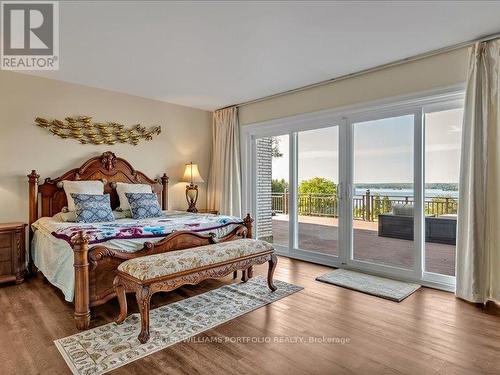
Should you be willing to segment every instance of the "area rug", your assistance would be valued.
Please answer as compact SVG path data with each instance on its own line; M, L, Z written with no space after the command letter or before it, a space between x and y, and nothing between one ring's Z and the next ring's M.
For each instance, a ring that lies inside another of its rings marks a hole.
M315 278L316 280L332 284L361 292L383 298L398 302L400 302L420 288L420 285L390 279L357 272L343 269L338 269Z
M151 310L150 315L150 341L141 345L137 338L140 328L140 317L138 313L129 315L121 325L111 323L53 341L73 373L81 375L102 374L134 361L198 334L258 308L271 303L303 289L299 286L276 280L274 282L278 289L274 292L269 291L265 278L260 276L251 279L246 283L232 284L192 297Z

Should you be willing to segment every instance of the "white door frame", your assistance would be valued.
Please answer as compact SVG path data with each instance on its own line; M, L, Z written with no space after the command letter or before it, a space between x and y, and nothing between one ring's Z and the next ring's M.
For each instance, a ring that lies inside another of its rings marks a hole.
M445 88L349 106L250 124L241 127L241 132L243 183L243 209L256 218L256 170L255 139L288 134L290 145L290 208L289 247L275 246L278 254L326 265L363 270L375 274L399 278L446 290L453 291L455 284L454 277L425 272L423 263L425 250L423 200L425 176L423 165L424 150L424 115L429 112L460 107L464 99L464 84ZM414 114L414 189L415 209L414 268L410 270L352 260L352 200L353 162L352 123L380 118L397 116L404 112ZM314 252L297 249L297 194L297 132L328 127L339 124L339 188L340 199L339 214L339 246L339 258Z
M343 215L345 202L344 191L340 188L339 195L339 220L337 230L338 234L337 245L339 255L329 255L319 251L301 249L299 246L298 215L297 203L298 199L298 161L299 143L298 145L299 132L336 127L339 127L339 147L342 143L343 137L341 129L345 127L344 120L339 118L330 118L336 123L329 123L329 126L323 126L319 128L308 129L308 128L293 132L291 138L290 151L290 202L292 209L289 211L293 214L290 217L290 247L289 252L291 257L306 260L317 263L322 263L339 267L343 260L341 248L342 248L344 239L341 226L343 221L341 219ZM339 157L338 161L339 175L339 182L338 189L345 185L342 179L341 162Z
M421 255L420 251L422 244L422 221L423 214L422 209L423 205L422 200L422 175L420 172L422 168L422 151L420 147L422 140L422 112L421 107L413 105L398 106L375 111L356 114L349 118L349 122L351 139L348 143L352 149L348 152L350 159L348 164L349 172L349 185L354 186L354 169L353 128L356 123L412 115L414 120L413 127L413 162L414 219L413 264L411 269L354 259L353 224L352 218L348 227L350 239L348 250L348 255L347 264L350 268L354 268L373 273L389 275L410 278L414 280L421 280ZM350 201L350 210L352 213L352 198Z

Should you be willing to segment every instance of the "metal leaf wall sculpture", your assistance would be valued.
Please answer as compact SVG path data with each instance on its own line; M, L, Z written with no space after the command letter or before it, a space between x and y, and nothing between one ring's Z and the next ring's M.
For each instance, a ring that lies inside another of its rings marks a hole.
M98 145L102 144L113 145L117 143L126 143L136 145L142 140L151 141L154 135L159 135L161 132L161 126L155 126L147 129L139 124L128 127L124 125L114 122L100 123L92 123L92 118L88 116L80 116L75 118L66 116L65 121L55 119L51 121L38 117L35 120L36 125L49 130L52 134L61 138L70 138L78 140L81 144L93 144Z

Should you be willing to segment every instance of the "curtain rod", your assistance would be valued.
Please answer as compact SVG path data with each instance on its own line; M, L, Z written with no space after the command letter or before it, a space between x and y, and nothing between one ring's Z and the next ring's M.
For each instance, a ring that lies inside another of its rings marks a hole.
M500 32L488 35L474 40L460 43L415 55L388 63L369 68L352 73L347 74L312 84L293 89L259 98L236 104L227 106L219 109L218 110L234 107L238 107L238 108L263 101L291 94L326 85L335 82L365 74L382 70L391 67L437 55L467 47L479 42L489 41L495 39L500 38Z

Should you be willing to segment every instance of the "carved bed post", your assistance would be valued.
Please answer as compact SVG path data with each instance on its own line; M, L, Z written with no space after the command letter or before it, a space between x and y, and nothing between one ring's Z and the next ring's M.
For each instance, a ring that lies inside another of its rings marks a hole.
M28 255L28 272L31 274L35 272L35 269L31 253L31 241L33 237L33 232L31 226L38 218L38 180L40 176L37 174L36 170L32 170L30 174L27 176L29 180L29 228Z
M168 208L168 184L169 178L165 172L161 178L162 188L162 210L167 210Z
M89 289L89 273L88 250L88 239L81 231L73 237L72 240L74 255L75 285L75 290L74 301L75 309L74 316L77 328L81 330L89 328L90 322L90 312Z
M247 238L252 238L253 236L252 224L254 220L251 218L250 214L247 214L243 222L244 222L244 224L247 229Z
M30 174L26 176L29 178L29 225L33 224L38 218L38 180L40 176L37 174L36 170L32 170Z

